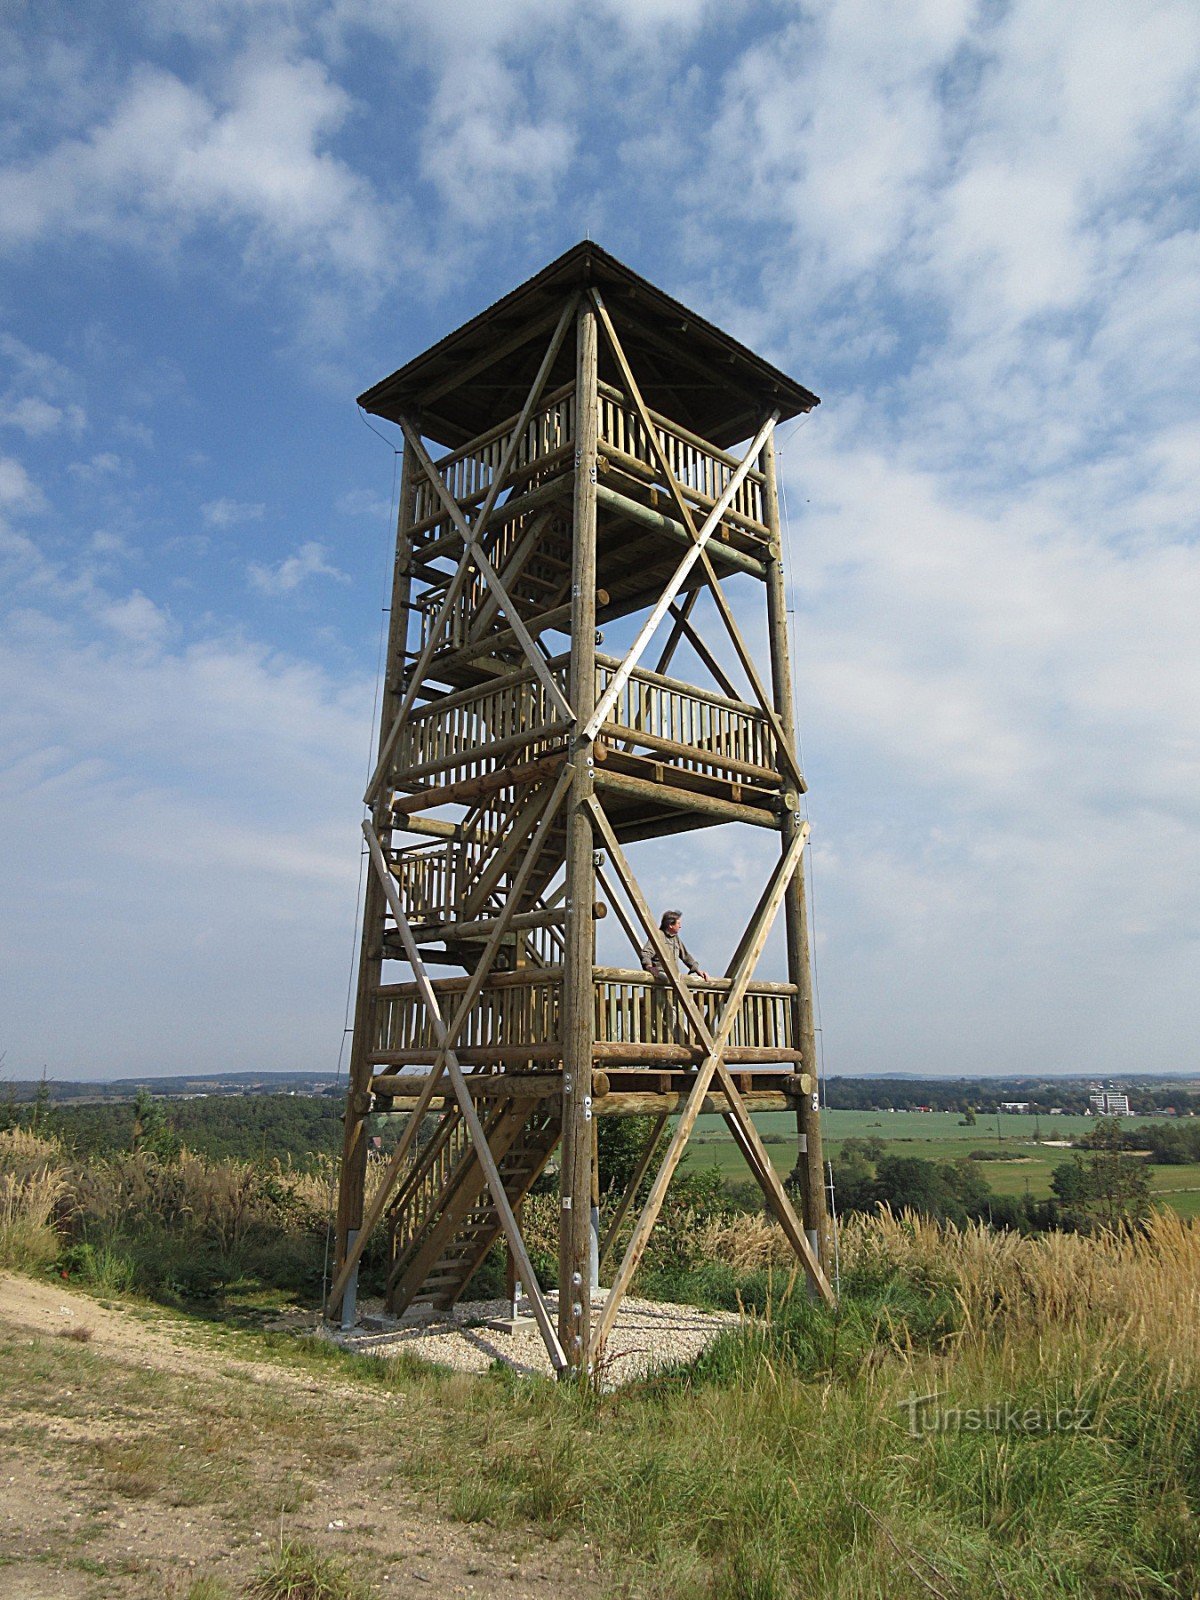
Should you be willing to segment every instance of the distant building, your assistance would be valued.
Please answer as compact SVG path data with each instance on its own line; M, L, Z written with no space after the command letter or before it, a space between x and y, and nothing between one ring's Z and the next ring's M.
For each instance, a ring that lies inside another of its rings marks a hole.
M999 1108L1001 1112L1017 1114L1022 1114L1030 1112L1031 1102L1000 1102Z
M1102 1090L1091 1094L1089 1098L1091 1107L1100 1115L1117 1117L1131 1115L1131 1109L1127 1094L1110 1090Z

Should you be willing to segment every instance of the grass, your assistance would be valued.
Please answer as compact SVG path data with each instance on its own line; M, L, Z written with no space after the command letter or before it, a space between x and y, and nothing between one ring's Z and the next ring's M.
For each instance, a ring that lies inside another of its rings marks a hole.
M245 1591L249 1600L369 1600L370 1591L353 1576L345 1563L319 1552L310 1542L281 1538L279 1545L264 1562Z
M1200 1231L1165 1213L1140 1237L1016 1237L887 1217L855 1224L843 1233L843 1303L835 1315L811 1304L793 1274L771 1263L776 1242L757 1218L731 1221L703 1247L737 1254L739 1265L706 1263L708 1291L758 1309L759 1321L718 1341L700 1361L609 1395L496 1372L482 1379L344 1354L326 1342L234 1331L202 1384L163 1374L103 1369L94 1344L10 1342L2 1354L11 1383L9 1412L109 1406L111 1449L95 1461L108 1488L170 1504L181 1483L200 1479L206 1500L262 1521L293 1474L324 1518L330 1473L352 1474L372 1504L386 1504L389 1480L422 1490L443 1513L499 1536L566 1538L603 1552L597 1595L661 1595L666 1600L854 1600L993 1595L1009 1600L1064 1596L1148 1597L1191 1593L1200 1563L1200 1345ZM300 1533L268 1553L249 1592L261 1599L358 1596L371 1574L356 1575ZM241 1353L303 1374L304 1385L238 1380L230 1363ZM173 1410L187 1413L182 1439L162 1422Z
M60 1246L55 1216L68 1191L67 1171L58 1143L18 1129L0 1135L0 1267L38 1268L55 1260Z
M195 1331L207 1344L203 1381L116 1366L90 1340L3 1341L8 1442L46 1450L46 1416L104 1423L88 1435L73 1427L69 1472L88 1473L107 1495L209 1511L260 1528L328 1505L329 1482L356 1483L375 1512L397 1485L418 1487L446 1515L475 1526L570 1539L604 1551L603 1580L611 1594L682 1600L858 1600L958 1595L1151 1597L1193 1592L1200 1565L1200 1340L1200 1228L1165 1210L1130 1236L1034 1235L940 1226L909 1217L850 1218L840 1230L842 1305L832 1314L808 1302L779 1229L760 1216L711 1215L682 1203L665 1211L638 1287L655 1295L754 1313L695 1362L610 1395L495 1372L482 1380L404 1362L347 1356L326 1342L255 1332L245 1306L264 1290L279 1229L309 1227L304 1190L278 1171L219 1173L210 1162L167 1169L127 1157L111 1172L63 1175L55 1145L7 1142L0 1174L11 1179L10 1241L75 1229L71 1272L111 1299L180 1274L182 1249L222 1264L224 1290ZM253 1580L257 1600L349 1600L366 1583L300 1532L271 1551ZM531 1246L549 1246L555 1225L554 1196L533 1196L525 1211ZM302 1386L239 1377L242 1355L306 1375Z

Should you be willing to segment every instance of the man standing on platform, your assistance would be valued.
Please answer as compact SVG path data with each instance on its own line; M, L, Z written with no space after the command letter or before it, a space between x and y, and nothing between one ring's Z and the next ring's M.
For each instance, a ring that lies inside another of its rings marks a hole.
M677 973L681 962L690 973L704 981L709 981L709 974L701 969L698 962L683 944L679 932L682 920L682 911L668 910L661 915L660 926L672 968ZM640 952L642 967L660 982L667 982L667 976L653 942L648 940Z
M675 910L666 910L660 920L660 928L672 970L678 973L681 963L692 977L705 982L711 979L684 945L680 936L682 912ZM674 994L657 987L655 994L655 1032L659 1034L661 1042L673 1042L678 1034ZM670 980L652 940L641 947L640 956L643 969L655 979L656 985L667 986Z

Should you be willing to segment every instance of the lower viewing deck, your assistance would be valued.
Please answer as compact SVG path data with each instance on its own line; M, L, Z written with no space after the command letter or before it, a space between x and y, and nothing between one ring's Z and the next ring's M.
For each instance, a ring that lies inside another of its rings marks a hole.
M636 969L594 968L593 1098L597 1115L677 1108L662 1102L681 1098L706 1052L690 1040L669 988ZM467 1016L454 1052L467 1072L472 1094L480 1098L549 1099L561 1094L563 1059L560 1016L563 968L544 967L495 974L487 981ZM757 982L744 996L723 1058L752 1104L784 1107L812 1088L793 1037L794 985ZM377 990L376 1035L370 1055L373 1094L400 1109L419 1094L438 1055L435 1037L415 982L383 985ZM714 1026L731 985L727 978L689 985L703 1015ZM444 1012L450 1012L469 981L466 977L435 980L434 989ZM708 1109L725 1109L720 1093Z

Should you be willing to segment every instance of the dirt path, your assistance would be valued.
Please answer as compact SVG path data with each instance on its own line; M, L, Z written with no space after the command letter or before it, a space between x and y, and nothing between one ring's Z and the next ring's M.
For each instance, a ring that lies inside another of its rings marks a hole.
M194 1587L208 1600L237 1597L281 1534L346 1560L375 1595L465 1595L545 1600L592 1571L586 1548L573 1559L564 1544L549 1546L532 1532L517 1542L431 1514L398 1478L394 1446L399 1435L423 1425L405 1397L252 1359L223 1348L220 1333L159 1312L102 1304L44 1281L5 1274L0 1276L0 1588L7 1600L103 1600L132 1597L187 1600Z

